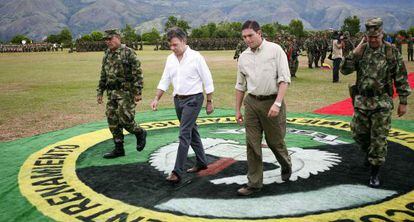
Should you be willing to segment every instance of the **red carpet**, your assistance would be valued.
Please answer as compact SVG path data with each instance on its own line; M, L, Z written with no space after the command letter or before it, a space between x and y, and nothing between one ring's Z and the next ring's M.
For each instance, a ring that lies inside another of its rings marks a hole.
M320 114L337 115L348 116L352 116L353 114L353 107L351 103L351 97L347 99L343 100L322 108L315 110L314 113ZM410 85L411 89L413 89L414 87L414 72L413 72L408 75L408 81ZM394 97L396 96L395 89L394 90Z

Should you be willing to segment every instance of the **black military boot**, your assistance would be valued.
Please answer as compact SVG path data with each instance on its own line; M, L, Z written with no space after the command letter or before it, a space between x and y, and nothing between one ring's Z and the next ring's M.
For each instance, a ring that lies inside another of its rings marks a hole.
M138 134L135 134L137 141L137 143L136 148L138 152L139 150L139 152L143 150L146 144L146 140L147 132L143 129L142 128L142 132Z
M371 165L371 173L370 175L369 186L373 188L378 188L381 184L379 178L379 174L380 166L376 165Z
M107 153L103 155L103 158L110 159L119 157L124 156L125 156L124 146L123 145L123 141L121 142L115 142L115 147L112 151Z

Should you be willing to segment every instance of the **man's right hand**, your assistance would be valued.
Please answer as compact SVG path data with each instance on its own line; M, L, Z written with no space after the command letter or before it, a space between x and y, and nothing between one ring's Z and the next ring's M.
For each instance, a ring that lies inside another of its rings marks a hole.
M97 96L97 102L98 104L102 104L103 102L103 96Z
M239 125L243 125L244 120L243 122L243 116L240 111L237 111L235 116L236 120Z
M158 100L154 99L151 103L150 105L153 111L156 111L157 109L158 104Z

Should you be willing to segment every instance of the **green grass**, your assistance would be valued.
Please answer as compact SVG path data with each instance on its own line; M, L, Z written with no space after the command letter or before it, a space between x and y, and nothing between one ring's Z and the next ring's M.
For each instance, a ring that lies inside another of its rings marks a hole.
M96 103L96 87L98 80L103 52L75 53L64 52L57 52L0 54L0 141L4 141L65 128L79 124L105 119L104 111L105 107ZM332 74L331 70L311 69L306 68L306 57L300 57L301 65L297 74L298 78L294 79L289 88L286 100L288 107L288 112L309 112L348 97L347 85L354 82L355 75L345 76L340 76L340 84L332 84ZM232 59L234 51L202 51L212 72L215 86L214 103L215 107L234 108L234 88L236 76L236 61ZM149 104L155 95L156 87L161 76L167 55L170 51L154 51L148 46L142 51L137 51L144 73L144 82L143 101L137 106L137 112L150 110ZM171 87L160 103L160 108L172 107ZM409 100L409 113L401 119L414 120L413 96ZM414 71L412 61L408 66L409 71Z

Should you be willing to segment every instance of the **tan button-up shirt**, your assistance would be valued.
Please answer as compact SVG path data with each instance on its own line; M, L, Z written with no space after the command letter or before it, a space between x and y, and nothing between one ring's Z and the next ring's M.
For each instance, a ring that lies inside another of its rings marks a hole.
M250 48L244 51L240 56L238 62L237 80L235 88L240 91L259 96L260 95L268 95L277 94L278 90L278 83L283 82L290 83L290 73L286 54L280 46L274 43L263 40L262 44L253 52Z

